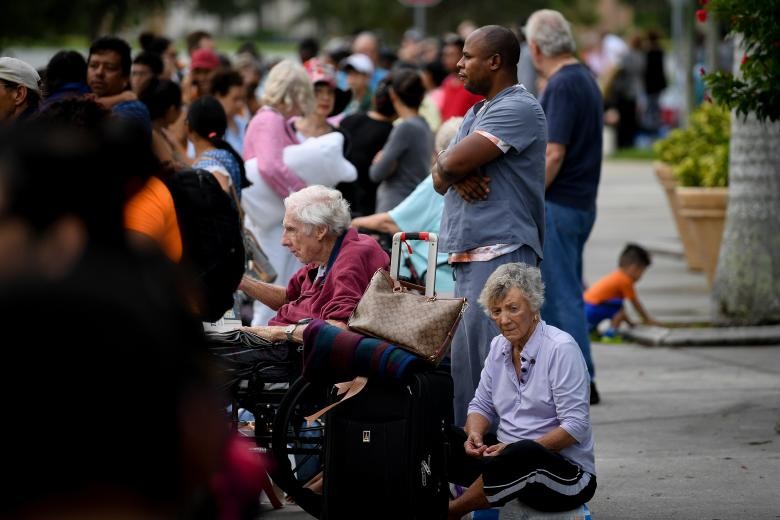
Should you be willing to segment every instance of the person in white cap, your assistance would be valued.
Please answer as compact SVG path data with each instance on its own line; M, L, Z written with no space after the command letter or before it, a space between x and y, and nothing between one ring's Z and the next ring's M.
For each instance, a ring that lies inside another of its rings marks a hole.
M344 111L345 116L357 112L367 112L370 108L373 91L370 87L371 79L374 72L374 68L373 63L367 55L358 53L351 55L341 63L341 68L346 74L347 84L352 92L352 99Z
M0 62L0 122L8 122L20 120L29 116L37 110L41 98L40 83L41 79L38 73L32 66L18 59L9 57L1 57Z

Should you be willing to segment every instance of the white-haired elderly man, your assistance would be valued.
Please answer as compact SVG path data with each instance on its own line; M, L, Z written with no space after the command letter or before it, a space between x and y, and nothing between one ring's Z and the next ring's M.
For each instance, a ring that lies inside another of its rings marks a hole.
M539 268L522 263L508 263L500 266L490 275L478 300L501 333L492 340L478 387L470 404L464 431L454 430L453 452L449 459L449 477L452 482L470 486L461 496L450 502L449 517L456 520L472 510L503 505L515 499L536 510L552 512L573 510L591 499L596 489L593 436L589 413L589 379L586 364L578 347L570 335L540 320L539 310L544 300L544 286ZM495 422L498 426L496 435L488 433Z
M302 342L302 334L306 323L314 318L326 320L336 325L346 327L346 322L366 289L372 276L378 268L388 268L389 258L374 239L350 228L351 218L348 204L338 190L316 185L305 188L290 195L284 200L285 210L281 243L305 266L294 274L286 287L266 283L245 276L238 288L278 312L265 326L247 328L252 332L271 341L289 341Z
M596 195L599 182L602 157L603 100L593 74L574 57L575 43L569 23L558 11L540 10L530 16L524 29L534 66L547 84L539 101L547 118L548 135L545 170L545 238L543 250L542 274L547 287L547 301L541 312L542 317L549 323L571 334L583 352L592 381L595 375L582 296L582 274L583 250L595 220L596 212ZM595 404L600 400L594 382L591 386L591 403Z

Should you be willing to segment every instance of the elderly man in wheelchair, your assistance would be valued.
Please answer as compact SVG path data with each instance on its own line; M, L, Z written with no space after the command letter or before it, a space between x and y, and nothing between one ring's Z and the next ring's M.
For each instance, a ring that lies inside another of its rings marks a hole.
M291 279L286 287L270 284L245 275L238 288L278 312L265 326L244 327L218 340L212 340L212 352L221 357L226 364L233 407L233 422L238 425L238 408L247 409L254 418L254 435L258 446L271 452L276 468L272 475L277 484L306 510L316 515L319 507L318 499L307 494L301 496L302 485L320 471L324 428L321 423L309 425L303 417L323 407L328 398L328 388L301 379L303 331L311 319L320 319L346 329L346 323L377 269L388 267L389 258L375 240L350 228L351 218L348 204L339 191L321 186L310 186L292 194L285 199L282 242L304 266Z
M270 284L245 276L238 288L278 312L266 326L244 328L260 337L272 341L288 341L302 343L304 325L313 318L319 318L343 327L360 299L375 271L389 265L389 258L374 239L350 229L351 219L348 204L337 190L319 186L309 186L285 198L282 243L305 266L295 273L286 287Z

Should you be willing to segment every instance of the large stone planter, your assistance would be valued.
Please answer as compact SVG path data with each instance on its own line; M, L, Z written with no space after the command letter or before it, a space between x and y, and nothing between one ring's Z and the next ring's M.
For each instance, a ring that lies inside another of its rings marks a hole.
M664 190L675 224L678 234L683 245L684 255L688 268L692 270L699 271L703 269L703 264L698 252L698 248L692 235L680 215L677 199L675 192L678 182L672 171L670 166L661 162L654 162L654 170L658 180Z
M678 186L675 190L679 214L694 241L708 281L711 286L716 271L721 241L723 233L728 195L728 188L714 188L682 187Z

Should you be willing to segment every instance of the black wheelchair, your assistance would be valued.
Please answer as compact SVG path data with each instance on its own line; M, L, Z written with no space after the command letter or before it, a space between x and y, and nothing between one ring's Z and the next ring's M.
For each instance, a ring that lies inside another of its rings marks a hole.
M273 463L269 474L276 484L304 510L315 517L319 517L322 505L322 496L303 486L322 471L325 445L325 426L324 417L308 424L305 418L328 405L332 385L313 383L301 378L303 363L302 345L286 342L272 343L245 331L235 330L221 333L207 332L208 349L219 359L225 374L225 388L230 399L230 420L233 429L246 436L253 436L258 450L268 455ZM254 429L241 427L239 409L250 412L253 416Z

